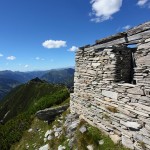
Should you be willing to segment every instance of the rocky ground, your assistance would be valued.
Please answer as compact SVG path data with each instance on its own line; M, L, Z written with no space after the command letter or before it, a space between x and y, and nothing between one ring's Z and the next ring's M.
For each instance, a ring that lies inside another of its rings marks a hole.
M57 117L52 123L48 124L48 123L49 122L40 120L37 118L35 118L31 126L31 128L26 131L20 142L13 146L12 146L11 150L63 150L113 150L127 150L127 149L118 144L114 144L114 143L111 139L96 128L89 125L88 123L81 119L78 118L80 117L76 114L71 114L68 109L67 111Z

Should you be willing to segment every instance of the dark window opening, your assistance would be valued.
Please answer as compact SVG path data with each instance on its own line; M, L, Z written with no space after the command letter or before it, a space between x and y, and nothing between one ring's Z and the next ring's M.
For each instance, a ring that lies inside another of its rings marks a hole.
M116 69L116 76L115 78L116 82L117 82L127 83L136 84L136 82L137 81L133 80L134 72L134 67L136 67L134 56L134 52L136 51L137 47L137 45L135 44L131 44L123 47L118 48L120 49L117 48L115 51L117 64Z

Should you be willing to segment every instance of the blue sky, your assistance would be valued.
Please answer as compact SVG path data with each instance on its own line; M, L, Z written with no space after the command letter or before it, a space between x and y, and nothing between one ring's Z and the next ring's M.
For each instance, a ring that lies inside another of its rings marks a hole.
M0 70L26 71L37 70L48 70L54 68L59 68L73 66L75 65L75 52L76 48L85 45L89 44L93 44L96 40L125 30L129 28L142 23L150 20L150 0L80 0L12 0L0 0Z

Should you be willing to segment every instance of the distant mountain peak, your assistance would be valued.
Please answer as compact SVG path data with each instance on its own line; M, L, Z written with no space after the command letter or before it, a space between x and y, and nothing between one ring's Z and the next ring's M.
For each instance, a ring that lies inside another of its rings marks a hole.
M30 82L43 83L45 83L45 81L40 79L37 77L29 81Z

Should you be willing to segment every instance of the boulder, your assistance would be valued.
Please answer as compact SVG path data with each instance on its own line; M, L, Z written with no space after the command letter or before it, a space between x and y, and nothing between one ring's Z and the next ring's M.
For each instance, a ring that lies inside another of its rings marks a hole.
M54 120L56 116L57 116L62 113L66 110L67 110L67 109L69 106L69 104L65 104L67 105L60 106L53 108L49 108L42 110L40 110L37 112L36 113L37 118L43 120L49 121L49 122Z

